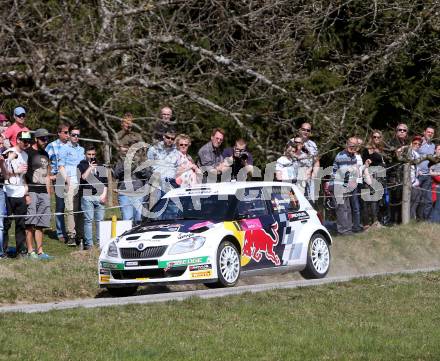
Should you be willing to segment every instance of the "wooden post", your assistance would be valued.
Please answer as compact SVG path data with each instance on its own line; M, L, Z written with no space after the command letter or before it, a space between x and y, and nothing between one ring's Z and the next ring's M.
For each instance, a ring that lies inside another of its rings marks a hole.
M403 176L402 199L402 210L401 208L402 216L402 224L406 224L409 223L410 219L410 214L411 186L411 177L410 173L411 171L411 167L410 163L405 163L403 169Z

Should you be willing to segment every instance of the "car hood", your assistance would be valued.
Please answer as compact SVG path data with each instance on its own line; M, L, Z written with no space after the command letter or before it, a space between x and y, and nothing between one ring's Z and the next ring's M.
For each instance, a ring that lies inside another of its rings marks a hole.
M118 237L119 238L118 245L124 247L132 246L142 241L155 244L169 244L192 234L201 234L224 222L216 222L208 220L184 220L164 221L154 221L137 226Z

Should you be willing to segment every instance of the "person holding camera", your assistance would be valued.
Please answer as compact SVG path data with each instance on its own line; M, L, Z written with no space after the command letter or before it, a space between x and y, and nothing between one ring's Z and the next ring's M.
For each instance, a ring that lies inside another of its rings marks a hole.
M98 165L96 157L96 148L93 146L87 146L85 154L86 159L82 160L77 167L81 175L80 179L79 194L81 198L81 206L84 216L84 239L83 250L90 250L93 246L93 222L95 219L96 225L96 230L97 245L99 242L98 223L104 219L105 211L105 207L104 206L107 200L107 185L108 181L107 176L107 172L104 166Z
M224 161L231 169L231 179L237 180L239 172L244 168L246 169L241 180L246 180L247 174L252 173L253 159L252 155L247 149L247 142L242 138L238 138L235 142L234 146L232 147L225 148L223 152ZM246 177L243 176L246 175Z

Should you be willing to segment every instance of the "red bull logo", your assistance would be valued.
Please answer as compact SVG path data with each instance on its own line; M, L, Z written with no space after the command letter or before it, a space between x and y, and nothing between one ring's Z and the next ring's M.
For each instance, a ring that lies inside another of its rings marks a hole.
M264 252L266 258L278 266L281 264L280 259L274 251L274 247L278 244L279 240L278 229L278 224L274 222L271 226L275 238L274 238L262 228L249 227L245 227L244 244L242 254L249 257L259 263L262 258Z

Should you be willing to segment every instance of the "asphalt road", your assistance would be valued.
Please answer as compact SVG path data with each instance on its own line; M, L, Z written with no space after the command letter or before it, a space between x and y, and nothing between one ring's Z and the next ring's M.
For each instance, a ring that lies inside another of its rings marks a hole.
M425 272L440 271L438 266L433 268L416 269L408 270L404 269L392 272L376 273L371 273L360 275L337 277L332 277L316 280L301 280L240 286L232 288L197 290L143 295L120 298L97 298L38 304L17 305L0 307L0 313L11 312L22 312L26 313L45 312L82 307L87 308L127 305L130 304L145 304L172 301L181 301L193 297L198 297L204 299L242 294L246 292L254 293L277 289L287 289L316 286L326 284L346 282L356 279L367 278L378 276L400 274L411 274L421 272Z

